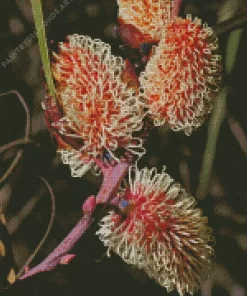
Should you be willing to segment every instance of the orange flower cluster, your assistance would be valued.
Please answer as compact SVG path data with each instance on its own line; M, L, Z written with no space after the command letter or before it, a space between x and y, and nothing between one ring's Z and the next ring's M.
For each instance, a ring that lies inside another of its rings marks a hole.
M202 25L199 19L192 20L188 15L187 19L175 18L170 22L166 23L163 29L161 40L147 64L145 71L141 75L140 80L143 91L143 95L145 99L151 115L156 125L160 125L164 123L168 122L173 130L183 130L188 135L195 129L201 125L212 108L213 104L214 94L218 91L220 80L221 64L220 66L221 57L217 53L218 47L217 40L209 41L213 31L206 25Z
M128 83L123 81L121 77L124 72L125 65L122 58L113 56L111 53L110 46L99 40L94 40L86 36L73 35L69 37L69 43L60 43L59 54L54 54L53 73L57 83L57 93L58 103L63 115L61 119L52 125L57 127L62 135L82 140L82 147L77 151L73 149L60 149L64 163L70 164L73 176L81 176L85 171L84 163L88 166L93 159L101 157L104 151L112 154L118 147L122 147L134 153L136 147L140 152L141 140L132 137L132 133L141 129L143 116L140 97L133 88L128 86Z
M184 19L175 16L172 11L174 3L170 0L118 0L119 10L120 35L124 42L134 48L141 48L142 44L149 43L157 43L158 45L152 48L146 67L140 78L140 83L150 116L152 117L156 125L161 125L167 122L174 131L182 130L188 135L202 124L212 108L215 95L219 88L221 71L221 58L218 52L218 40L212 36L214 31L205 24L202 24L198 18L192 20L191 15Z
M142 33L144 38L143 42L158 40L160 39L160 32L165 22L169 20L171 11L171 0L117 0L119 8L118 20L120 24L128 24L132 25L136 28Z
M121 199L120 206L122 210L122 214L112 211L101 221L100 228L97 233L104 244L108 249L108 255L111 250L120 255L125 262L144 270L149 276L153 278L161 285L165 287L170 291L177 289L180 295L187 293L192 293L200 287L201 282L209 268L213 250L211 246L212 238L211 230L207 224L207 218L203 216L201 211L195 207L195 200L185 192L185 190L178 184L164 171L158 175L156 169L147 170L147 168L140 170L134 169L135 177L129 181L129 187L125 188L120 194Z
M218 42L211 29L197 18L193 20L189 15L186 20L171 14L172 0L117 0L119 7L119 35L135 54L139 50L143 64L148 63L138 79L135 69L129 61L112 55L110 46L102 41L85 36L71 35L67 42L59 44L59 53L55 54L52 67L57 89L57 102L48 101L47 120L49 128L53 128L64 163L70 165L72 176L79 177L101 161L106 153L114 159L121 148L139 156L143 155L142 139L133 135L142 129L144 116L148 114L156 126L168 123L174 131L182 130L188 135L202 124L212 108L215 95L219 88L221 67L221 58L218 52ZM155 169L136 169L130 171L129 185L118 194L120 201L120 212L111 211L101 222L98 234L104 245L122 257L124 261L144 270L148 275L170 291L176 289L181 296L187 293L192 293L198 289L204 276L209 268L213 250L210 244L212 240L211 230L207 224L207 220L195 206L195 200L163 170L159 175ZM134 178L130 177L134 170Z

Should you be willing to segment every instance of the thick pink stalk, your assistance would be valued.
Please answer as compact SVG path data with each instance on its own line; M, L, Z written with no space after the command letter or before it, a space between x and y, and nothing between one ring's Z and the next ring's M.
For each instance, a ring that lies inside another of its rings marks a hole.
M68 253L74 246L91 224L93 211L91 214L90 210L88 213L84 213L84 215L67 236L42 262L35 267L26 272L20 279L21 280L32 276L39 273L52 270L59 264L63 264L63 258L68 257ZM126 161L117 163L115 166L105 166L99 163L97 163L101 166L104 177L102 185L96 199L97 204L107 203L110 199L114 198L116 194L120 184L128 170L129 165ZM91 207L87 204L94 201L91 195L85 202L86 206L83 208L87 209ZM71 256L72 260L75 256Z
M107 201L115 196L118 190L119 186L128 170L129 166L129 163L125 162L119 162L116 166L112 166L106 167L101 168L104 174L104 179L100 190L97 196L97 204L107 203Z
M91 216L86 215L82 218L70 232L67 236L42 262L24 274L20 279L21 280L32 276L39 273L52 270L59 264L60 264L62 259L73 247L90 225L91 221Z

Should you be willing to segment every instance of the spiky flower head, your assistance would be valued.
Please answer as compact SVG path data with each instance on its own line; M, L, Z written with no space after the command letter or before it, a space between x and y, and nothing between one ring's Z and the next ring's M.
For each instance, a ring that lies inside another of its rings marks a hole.
M218 48L218 44L217 39L212 38L213 31L206 24L202 25L199 19L192 20L188 15L186 19L176 18L170 22L166 23L162 32L162 37L147 65L145 70L141 75L140 80L146 102L156 125L160 125L167 122L174 131L182 130L188 135L195 129L201 125L212 108L215 94L218 90L220 81L221 59L217 52Z
M139 170L135 167L134 172L134 178L129 180L129 186L121 194L120 206L122 213L112 211L105 217L101 221L100 228L97 233L104 244L108 247L108 251L112 250L116 253L121 256L124 261L137 267L144 270L146 273L169 291L176 289L182 295L187 292L192 293L199 288L202 281L210 266L210 262L213 251L212 247L210 246L212 238L211 230L208 226L206 217L203 217L201 210L195 207L195 199L187 194L183 188L178 184L163 170L160 174L154 169L150 170L146 168Z
M143 115L140 97L136 92L136 90L123 81L122 76L124 70L125 64L121 57L116 57L111 54L111 49L109 45L99 40L94 40L86 36L73 35L68 37L69 42L59 44L59 53L54 55L54 60L52 68L54 77L56 81L58 104L62 116L57 122L53 122L53 127L56 127L61 135L82 141L80 149L64 149L60 147L64 163L70 164L73 174L80 176L84 171L83 162L88 166L93 159L101 157L104 151L112 154L118 147L129 149L134 152L136 146L140 152L141 140L133 138L133 132L140 130L142 126L142 119Z
M160 38L160 31L165 22L170 19L171 0L118 0L119 12L118 16L118 20L120 24L125 24L132 25L136 28L142 33L144 38L142 42L147 42L156 40L157 42Z

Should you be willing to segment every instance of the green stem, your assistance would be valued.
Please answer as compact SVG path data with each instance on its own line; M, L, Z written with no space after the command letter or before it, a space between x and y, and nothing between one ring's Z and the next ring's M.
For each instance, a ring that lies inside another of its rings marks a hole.
M49 93L55 100L56 97L56 93L54 85L53 80L50 64L50 62L46 40L45 28L44 24L41 0L31 0L32 10L36 28L38 41L40 52L42 62L46 81Z
M247 22L247 7L245 7L239 12L231 18L218 23L213 27L213 31L214 33L212 37L213 40L215 37L225 33L233 31L239 28L244 26Z
M226 85L220 92L217 97L215 103L213 112L209 123L208 130L208 137L203 159L199 180L199 183L196 195L197 195L198 199L203 199L207 193L208 188L211 180L213 164L214 162L217 143L219 133L221 125L226 115L226 107L227 89ZM230 33L226 49L226 61L225 70L227 75L229 76L233 69L236 60L236 56L241 36L242 30L241 28Z
M203 159L199 180L199 183L196 195L198 199L202 199L205 197L211 179L211 175L216 149L219 131L222 123L225 117L226 111L226 101L227 89L228 88L224 87L217 96L214 108L208 127L208 137Z

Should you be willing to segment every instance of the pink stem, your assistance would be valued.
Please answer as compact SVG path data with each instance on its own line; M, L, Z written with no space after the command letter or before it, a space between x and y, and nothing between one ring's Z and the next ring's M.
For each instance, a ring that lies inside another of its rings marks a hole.
M35 267L31 269L20 278L20 280L27 278L39 273L52 270L59 264L63 256L65 255L71 250L82 235L88 228L91 222L91 216L84 216L76 225L70 232L67 236L42 262Z
M172 18L177 17L179 15L180 9L182 2L182 0L174 0L172 4L172 13L171 11Z
M53 270L57 265L61 263L61 259L70 251L88 228L92 221L92 214L84 214L83 218L79 221L62 242L39 264L35 267L26 272L20 279L21 280L42 272ZM120 162L113 167L111 166L105 168L104 173L104 179L101 187L96 199L96 204L103 203L107 203L110 199L114 198L119 186L128 170L129 166L128 162ZM84 202L87 203L88 199ZM91 195L89 198L92 199Z
M116 166L107 168L105 172L105 177L102 184L101 188L97 196L97 204L107 203L107 201L115 196L122 181L129 168L129 164L126 162L119 162Z

